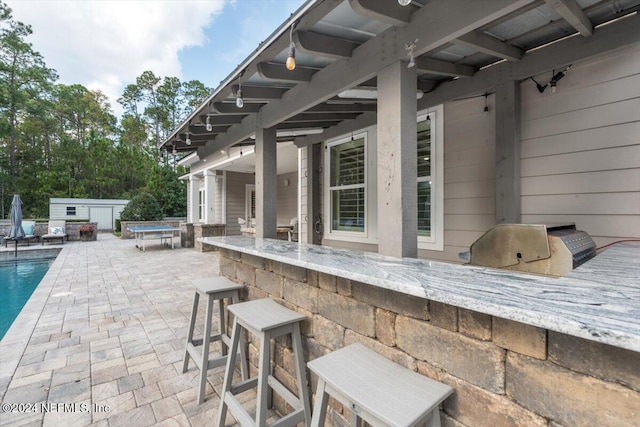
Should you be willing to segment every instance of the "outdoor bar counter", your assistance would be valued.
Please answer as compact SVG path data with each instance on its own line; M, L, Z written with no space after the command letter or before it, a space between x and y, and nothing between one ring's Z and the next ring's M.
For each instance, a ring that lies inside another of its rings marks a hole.
M361 342L400 364L437 380L450 384L457 392L443 404L444 426L510 425L559 426L585 425L634 426L640 419L640 243L622 243L609 247L594 258L561 278L551 277L422 259L397 259L368 252L242 236L202 238L203 243L220 247L220 273L247 286L246 299L269 297L306 314L309 319L303 331L306 355L310 360L353 342ZM280 343L277 347L276 376L294 383L287 371L289 350ZM335 403L330 412L336 425L349 418L348 410ZM276 408L285 410L283 403L276 402Z

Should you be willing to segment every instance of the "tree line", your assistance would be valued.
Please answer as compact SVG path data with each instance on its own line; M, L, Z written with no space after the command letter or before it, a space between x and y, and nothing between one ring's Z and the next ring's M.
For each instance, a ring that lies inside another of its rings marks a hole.
M24 217L48 218L49 197L113 199L129 199L142 192L148 192L158 200L165 216L186 216L186 184L177 177L186 171L176 165L172 153L159 152L157 146L186 116L208 96L211 90L197 80L182 82L177 77L158 77L151 71L145 71L126 87L118 101L124 112L120 117L116 117L106 96L98 90L90 90L79 84L68 85L57 83L57 72L47 66L41 54L35 50L29 40L32 30L30 26L14 19L10 8L0 0L0 218L8 218L13 193L21 194Z

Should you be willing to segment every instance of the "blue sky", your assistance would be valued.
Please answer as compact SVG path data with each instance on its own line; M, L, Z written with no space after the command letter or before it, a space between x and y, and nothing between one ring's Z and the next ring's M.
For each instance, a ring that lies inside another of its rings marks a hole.
M267 38L283 22L305 2L301 0L238 0L234 2L227 2L221 13L213 18L210 25L205 30L207 39L203 45L186 48L179 53L179 58L183 68L183 80L197 79L214 88L239 64L252 52L257 48L259 43Z
M159 76L176 76L183 80L197 79L213 89L285 20L303 4L305 0L4 0L13 11L14 19L31 25L34 30L30 40L36 50L42 54L48 66L57 70L60 83L69 84L79 83L91 89L99 89L109 97L114 111L120 112L116 99L120 96L124 87L146 70L151 70Z

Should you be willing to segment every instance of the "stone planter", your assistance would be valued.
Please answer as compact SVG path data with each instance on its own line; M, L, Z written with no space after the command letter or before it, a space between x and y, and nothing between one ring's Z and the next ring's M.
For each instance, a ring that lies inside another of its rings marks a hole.
M80 231L80 241L91 241L96 240L96 235L95 237L96 232L94 231Z

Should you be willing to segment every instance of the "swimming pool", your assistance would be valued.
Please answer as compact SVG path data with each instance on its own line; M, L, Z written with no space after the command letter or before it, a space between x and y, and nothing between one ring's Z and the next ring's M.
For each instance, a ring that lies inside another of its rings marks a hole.
M24 251L19 253L17 259L12 252L0 254L0 340L2 339L46 273L60 250L40 250L36 251Z

